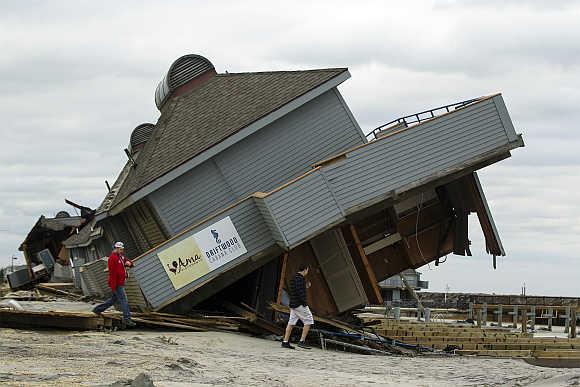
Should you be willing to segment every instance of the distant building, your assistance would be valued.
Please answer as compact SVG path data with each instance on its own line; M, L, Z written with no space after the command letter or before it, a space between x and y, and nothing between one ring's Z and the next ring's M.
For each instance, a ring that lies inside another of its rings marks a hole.
M402 301L413 300L412 296L400 277L400 275L404 276L407 283L414 291L419 291L423 289L428 289L429 282L420 280L421 273L413 269L408 269L396 275L379 282L380 287L385 301L397 302Z

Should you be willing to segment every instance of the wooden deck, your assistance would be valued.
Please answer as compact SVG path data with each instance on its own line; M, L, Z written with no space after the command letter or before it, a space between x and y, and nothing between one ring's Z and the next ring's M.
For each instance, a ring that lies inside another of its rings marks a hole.
M363 316L363 318L378 334L403 343L416 345L437 350L444 350L462 355L469 355L486 356L500 358L525 358L538 360L539 363L549 363L570 365L576 364L580 365L580 339L573 338L545 337L535 337L528 333L523 333L505 328L494 327L484 328L471 325L446 323L424 323L412 321L395 320L378 317Z

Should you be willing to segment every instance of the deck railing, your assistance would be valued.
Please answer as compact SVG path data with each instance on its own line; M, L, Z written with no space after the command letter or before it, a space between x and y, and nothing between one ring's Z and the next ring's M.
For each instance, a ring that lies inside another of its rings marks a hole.
M395 119L376 128L366 134L367 139L372 140L378 138L392 130L407 127L412 124L419 123L423 121L431 119L439 115L461 108L478 100L479 99L471 99L423 111Z

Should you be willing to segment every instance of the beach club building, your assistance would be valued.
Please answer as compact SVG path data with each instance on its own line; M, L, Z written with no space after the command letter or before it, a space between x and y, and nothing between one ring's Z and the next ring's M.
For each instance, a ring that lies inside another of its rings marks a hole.
M118 239L125 242L127 255L136 261L131 276L140 292L138 304L152 310L186 311L215 299L243 302L267 317L269 303L284 301L286 284L302 262L311 266L309 301L314 313L333 316L361 305L384 303L378 283L406 269L416 268L449 254L470 255L467 216L477 215L489 254L494 258L505 253L476 171L511 156L510 151L524 145L521 136L516 133L501 94L489 95L395 119L365 135L336 87L351 77L347 68L218 74L210 60L198 55L185 55L174 62L157 87L154 98L161 115L155 124L141 124L133 131L126 152L129 159L95 214L91 227L100 231L83 233L92 240L75 241L76 246L108 246Z

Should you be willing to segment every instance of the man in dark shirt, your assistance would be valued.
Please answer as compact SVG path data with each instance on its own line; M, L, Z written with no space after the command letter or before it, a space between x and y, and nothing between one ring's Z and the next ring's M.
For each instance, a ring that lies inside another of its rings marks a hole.
M295 348L290 345L289 341L293 328L300 319L302 321L304 326L302 332L301 338L298 346L305 349L311 349L305 342L305 340L311 327L314 323L312 314L307 304L306 282L305 278L308 274L309 270L308 266L304 265L300 265L297 273L290 282L289 295L290 300L289 304L290 310L290 315L284 338L282 343L282 347L291 349Z

